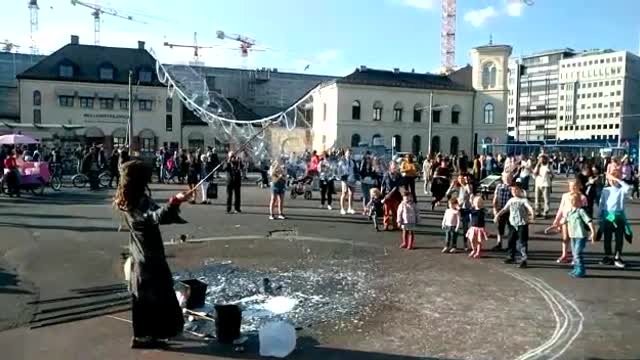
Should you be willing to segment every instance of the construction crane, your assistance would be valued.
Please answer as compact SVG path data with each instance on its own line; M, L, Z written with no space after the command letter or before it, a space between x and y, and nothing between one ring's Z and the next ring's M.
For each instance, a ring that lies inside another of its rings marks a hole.
M250 38L242 35L236 34L227 34L223 31L219 30L216 33L217 38L222 40L227 39L235 41L240 43L240 53L242 57L247 58L250 51L264 51L267 49L258 49L253 47L256 45L256 40Z
M441 40L441 60L442 72L446 74L451 73L455 68L455 45L456 23L456 0L442 0L442 9ZM534 4L534 0L508 0L511 2L521 3L530 6Z
M164 46L166 46L170 48L193 48L194 50L194 59L193 64L196 65L201 65L199 51L201 49L207 49L216 47L219 45L206 46L202 46L198 45L197 38L197 32L194 32L194 41L193 45L177 44L166 42L164 42Z
M16 50L20 48L20 46L13 43L6 39L4 41L0 41L0 45L2 45L1 51L6 52L10 52L15 48Z
M35 34L38 30L38 12L39 8L37 0L29 0L28 5L30 12L30 35L31 45L30 49L32 54L37 54L37 48L35 42Z
M94 19L94 39L95 45L99 45L100 41L100 19L102 14L109 15L120 18L139 23L146 24L146 22L135 19L133 16L125 14L115 9L111 8L103 7L97 4L89 3L77 0L71 0L71 5L79 5L94 10L91 14Z

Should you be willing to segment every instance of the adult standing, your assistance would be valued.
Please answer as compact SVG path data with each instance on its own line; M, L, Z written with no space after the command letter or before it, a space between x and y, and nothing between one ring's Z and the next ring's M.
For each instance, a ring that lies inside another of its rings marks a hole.
M17 153L15 149L11 149L3 162L4 168L8 171L4 176L4 180L7 186L7 191L10 197L16 196L20 198L20 174L17 163Z
M552 170L547 155L541 154L538 159L538 162L534 170L535 182L535 195L534 205L536 213L536 216L540 216L547 217L550 209L549 201L552 181ZM542 197L542 204L540 201Z
M593 208L596 201L598 190L598 177L594 175L591 168L587 165L583 165L582 169L576 176L576 180L582 194L586 196L587 202L585 209L589 217L593 218Z
M122 175L114 200L114 206L123 213L130 232L129 250L131 255L129 285L132 301L131 317L133 330L132 348L158 348L166 346L163 340L181 334L184 323L183 315L174 292L172 274L167 262L159 225L185 222L179 216L179 204L186 200L184 193L171 197L167 205L159 206L152 200L148 191L152 170L141 161L136 160L123 164Z
M391 161L388 170L385 174L382 181L383 209L383 216L384 230L387 231L397 229L397 210L402 198L400 191L402 180L398 171L396 161Z
M413 154L407 154L403 160L401 164L401 174L403 178L403 184L406 190L410 192L413 199L413 203L417 205L417 197L415 189L415 182L418 175L418 171L416 165L414 161Z
M366 151L360 163L359 171L361 182L361 187L363 207L363 214L367 213L366 212L366 206L369 202L370 198L370 190L374 185L374 180L375 174L373 168L373 163L370 152Z
M600 218L602 223L604 239L604 248L605 256L601 262L604 265L614 265L619 268L625 268L625 263L622 258L623 245L625 237L629 238L632 236L631 229L627 220L624 208L624 202L630 190L630 186L623 181L619 179L620 171L615 171L606 175L607 186L602 191L599 204ZM614 237L615 239L615 252L612 252L611 244ZM613 254L614 258L610 259Z
M307 169L307 176L308 176L312 178L317 177L319 172L318 165L319 167L320 158L317 153L318 152L314 150L312 153Z
M428 187L431 180L431 169L433 162L432 156L430 155L423 161L422 166L423 178L424 182L423 191L426 196L428 193Z
M332 197L335 192L335 176L336 178L335 169L336 171L334 161L330 158L329 154L325 151L322 159L319 164L319 178L320 182L321 202L321 207L324 207L326 202L328 210L332 210Z
M283 207L284 197L286 186L286 174L283 165L279 159L273 160L273 161L269 170L269 174L271 177L271 195L269 208L270 214L269 219L272 220L276 219L284 220Z
M98 175L99 171L98 156L98 149L95 147L91 147L89 152L84 157L82 163L82 172L88 177L91 190L99 190L99 184Z
M341 183L341 195L340 199L341 213L342 215L349 214L355 214L355 211L352 206L355 188L357 180L356 175L356 163L351 157L351 150L346 150L343 158L339 161L338 167ZM344 205L346 200L349 209L345 211Z
M512 176L508 173L502 173L502 182L496 186L496 189L494 193L492 204L494 215L504 208L506 204L512 196ZM509 211L507 210L497 217L497 225L498 229L497 236L497 242L495 246L492 250L497 251L502 251L502 245L509 220Z
M462 150L457 160L458 161L458 165L459 173L464 174L468 173L468 166L469 160L464 150Z
M527 155L523 155L519 165L520 168L519 179L522 189L528 192L529 190L529 183L531 175L531 162Z
M434 210L436 206L445 196L448 189L450 185L450 171L448 168L446 160L441 160L439 168L438 166L435 170L431 187L431 190L433 197L431 209Z
M113 186L113 181L115 178L116 187L118 186L120 174L119 171L119 164L120 154L118 150L119 149L113 149L112 153L109 159L109 175L110 173L109 187L112 188Z
M241 200L240 193L242 178L242 164L233 151L230 151L224 166L224 170L226 173L226 178L227 182L226 186L227 198L227 213L232 213L232 202L234 205L234 213L241 213Z

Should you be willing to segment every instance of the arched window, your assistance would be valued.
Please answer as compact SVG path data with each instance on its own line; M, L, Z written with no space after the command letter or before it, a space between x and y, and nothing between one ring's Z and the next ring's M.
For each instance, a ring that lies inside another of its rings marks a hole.
M380 145L384 145L383 139L382 138L380 134L376 134L372 136L372 138L371 145L374 146Z
M139 132L138 138L139 137L140 145L140 151L147 153L154 152L156 148L156 139L155 134L152 130L148 129L144 129Z
M424 107L424 105L420 103L418 103L414 105L413 116L413 121L416 122L421 122L422 115L422 111Z
M497 68L493 62L488 62L483 65L482 70L482 88L496 88L497 72Z
M493 124L495 119L495 108L493 104L489 103L487 103L484 108L484 124Z
M392 148L396 151L402 151L402 144L401 140L402 140L400 135L394 135L393 138L394 139L392 145L396 144Z
M375 101L373 107L373 120L376 121L381 121L382 119L382 117L383 105L381 101Z
M436 154L440 152L440 137L438 136L434 136L432 139L431 148L431 152L432 154Z
M483 143L489 145L487 144L491 144L493 143L493 139L490 137L486 137L483 141Z
M454 124L459 124L460 120L461 108L459 105L454 105L452 108L451 119L451 123Z
M412 139L412 152L414 155L418 155L421 151L421 137L417 135L414 135Z
M41 95L40 91L36 90L33 93L33 105L36 106L40 106L41 104Z
M402 120L403 108L403 104L400 102L396 102L394 105L394 121L401 122Z
M360 135L356 133L351 136L351 147L355 147L359 146L361 139Z
M454 136L451 138L450 149L450 155L456 155L459 151L459 141L458 137Z
M352 104L352 119L355 120L359 120L361 117L361 110L360 103L358 100L354 100Z

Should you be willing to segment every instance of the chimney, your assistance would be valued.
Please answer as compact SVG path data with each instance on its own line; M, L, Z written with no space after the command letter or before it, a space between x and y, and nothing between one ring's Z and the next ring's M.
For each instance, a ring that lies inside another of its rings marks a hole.
M368 68L364 65L361 65L360 67L360 71L366 71L367 69Z
M394 74L399 74L400 70L399 68L394 68L393 71Z
M138 41L138 49L143 50L145 49L145 41Z
M78 45L79 43L79 36L75 35L71 35L70 42L72 44Z

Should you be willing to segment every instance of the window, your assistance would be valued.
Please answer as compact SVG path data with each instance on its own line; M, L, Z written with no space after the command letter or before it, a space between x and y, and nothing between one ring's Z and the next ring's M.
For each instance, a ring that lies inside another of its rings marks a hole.
M609 81L605 81L605 86L609 86Z
M139 110L142 111L151 111L152 109L152 100L139 100Z
M73 77L73 66L69 65L60 65L59 68L59 76L62 77Z
M620 128L620 124L618 123L616 123L614 127L615 129L619 129Z
M587 98L591 98L591 95L593 94L589 93L587 94Z
M485 88L493 88L496 86L497 72L497 68L493 62L488 62L483 65L482 72L482 86Z
M396 151L402 151L401 140L402 140L400 135L394 135L392 141L393 149Z
M165 121L165 128L167 132L171 132L173 128L173 121L172 114L166 114Z
M129 100L127 99L120 99L119 102L121 111L122 110L128 110L129 108Z
M600 124L597 125L597 130L601 130L602 129L602 125Z
M403 121L402 120L403 107L402 103L398 102L397 101L394 105L394 121L399 122Z
M154 149L155 148L154 143L155 142L153 138L142 138L141 141L142 142L141 147L141 151L144 152L152 152Z
M63 107L73 107L74 105L74 97L72 96L60 96L58 97L59 103L59 105Z
M79 99L81 108L93 108L94 106L94 98L88 97L80 97Z
M461 109L458 105L454 105L452 109L451 118L451 123L454 124L459 124L460 118Z
M590 119L591 118L591 114L587 114L586 117L586 119Z
M485 105L484 110L484 123L487 124L493 124L495 119L495 108L493 104L489 103Z
M165 105L166 107L166 111L167 113L171 113L173 109L173 102L171 98L167 98L166 101Z
M141 82L151 82L152 80L152 75L151 71L147 70L140 70L138 74L138 80Z
M360 103L358 100L354 100L352 104L352 119L355 120L359 120L361 117L361 108Z
M114 70L112 67L108 67L104 66L106 67L101 67L99 71L99 76L101 80L113 80L114 74Z
M564 100L564 95L561 95L560 98L560 100Z
M602 108L603 106L603 104L602 103L598 103L598 108Z
M380 134L376 134L372 136L371 145L375 146L376 145L380 145L380 141L379 140L381 139L381 135Z
M351 147L358 147L361 141L361 138L359 134L356 133L351 136Z
M606 59L606 63L610 63L610 60L612 59L608 58Z
M459 150L459 141L458 137L454 136L451 138L450 149L450 155L454 155L458 154Z
M610 124L608 125L609 129L613 129L613 124Z
M585 109L586 105L585 104L581 104L581 109Z
M605 113L603 114L604 118L608 118L609 114L607 113Z
M433 110L431 111L432 117L432 122L435 123L440 123L440 119L441 111L439 110ZM437 105L433 107L438 107L438 105Z
M41 95L40 91L37 90L33 92L33 106L40 106L41 104Z
M381 121L382 119L382 115L383 107L381 102L379 101L375 101L373 107L373 120L376 121Z
M327 115L327 104L325 103L323 103L323 121L326 121Z
M414 135L412 139L412 153L415 155L419 154L421 151L421 137L417 135Z
M127 146L128 145L126 142L126 132L123 137L122 135L116 136L114 134L113 139L113 148L123 148Z
M616 90L616 95L621 95L621 91L619 89L617 92Z
M623 82L619 79L619 81L618 79L616 83L618 84L616 85L621 85L622 83Z
M440 138L439 136L435 136L432 138L431 147L431 152L432 154L436 154L440 152Z
M417 104L414 106L413 115L413 121L416 122L421 122L422 112L423 105L421 104Z
M599 92L598 95L598 97L603 97L603 93L601 92Z
M621 106L621 102L616 102L616 107L620 107Z
M42 123L41 116L41 110L39 109L34 109L33 112L33 124L40 124Z
M591 130L591 125L586 125L586 130Z
M598 114L597 115L598 118L602 118L602 113L600 113Z
M100 109L113 109L114 107L114 99L112 98L100 98L99 101L100 105Z

